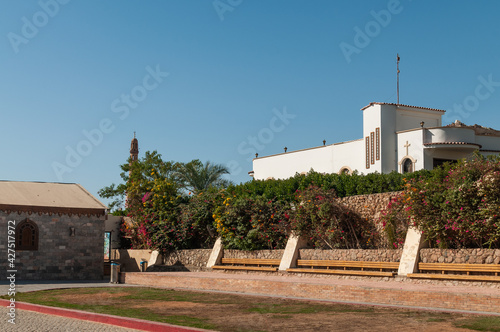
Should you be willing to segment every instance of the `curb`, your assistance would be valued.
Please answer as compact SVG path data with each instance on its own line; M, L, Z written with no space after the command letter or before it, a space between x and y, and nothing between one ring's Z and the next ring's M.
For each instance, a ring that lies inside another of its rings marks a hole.
M103 314L94 313L77 310L68 309L21 302L15 301L15 309L32 311L40 313L60 316L70 318L100 323L108 324L116 326L128 328L145 331L157 332L185 332L208 331L208 330L178 326L165 323L156 322L133 318L129 318ZM0 299L0 306L8 307L11 302L7 300Z

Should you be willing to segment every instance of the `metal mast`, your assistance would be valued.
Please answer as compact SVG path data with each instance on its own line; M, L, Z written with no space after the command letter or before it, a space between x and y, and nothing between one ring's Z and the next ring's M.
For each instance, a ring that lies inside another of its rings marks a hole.
M400 74L399 65L400 58L398 53L397 56L397 103L399 106L399 72Z

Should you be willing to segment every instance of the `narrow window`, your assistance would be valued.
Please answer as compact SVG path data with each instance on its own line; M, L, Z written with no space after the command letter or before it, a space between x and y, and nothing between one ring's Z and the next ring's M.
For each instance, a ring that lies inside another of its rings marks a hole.
M38 250L38 228L36 224L30 220L26 219L17 225L16 230L16 250Z
M366 162L366 168L369 169L370 167L370 138L371 137L367 136L365 138L365 144Z

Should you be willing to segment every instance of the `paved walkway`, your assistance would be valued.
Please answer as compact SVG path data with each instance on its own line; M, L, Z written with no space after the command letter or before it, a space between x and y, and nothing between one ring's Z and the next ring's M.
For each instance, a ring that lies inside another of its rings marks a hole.
M132 331L176 332L207 331L202 329L188 328L167 324L147 321L138 319L91 313L80 311L16 302L14 325L9 322L9 313L12 312L9 307L10 301L0 299L0 331L64 332L85 331L121 332ZM28 292L55 289L93 287L138 287L138 285L112 284L105 280L98 280L94 281L16 281L15 292ZM0 281L0 295L7 295L10 287L7 281Z
M64 317L24 310L16 310L16 316L15 325L8 322L8 308L2 306L0 310L0 330L5 332L16 331L50 332L84 331L95 332L116 332L139 331L139 330L124 328L111 325Z
M15 287L17 292L28 292L52 289L74 288L91 287L114 287L135 286L133 285L113 284L109 283L109 280L95 280L85 281L75 280L71 281L61 280L35 280L31 281L16 280ZM1 280L0 283L0 295L7 295L9 290L9 283L6 279L5 281Z

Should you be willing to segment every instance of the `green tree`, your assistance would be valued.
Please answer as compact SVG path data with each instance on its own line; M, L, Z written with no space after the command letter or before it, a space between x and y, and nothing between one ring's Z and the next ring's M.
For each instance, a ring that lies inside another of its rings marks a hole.
M131 163L130 159L124 164L120 165L121 171L120 176L124 183L118 184L112 184L99 190L98 193L100 197L113 200L108 207L113 211L123 210L126 206L127 210L135 208L142 203L141 198L148 192L152 182L156 179L164 179L170 182L176 183L175 173L179 167L179 163L170 161L166 162L162 160L161 155L155 151L149 152L148 150L143 158Z
M223 178L223 175L230 173L225 165L211 163L209 160L203 164L200 160L196 159L184 164L181 164L176 173L179 183L186 189L196 194L207 190L210 188L226 188L231 182Z

